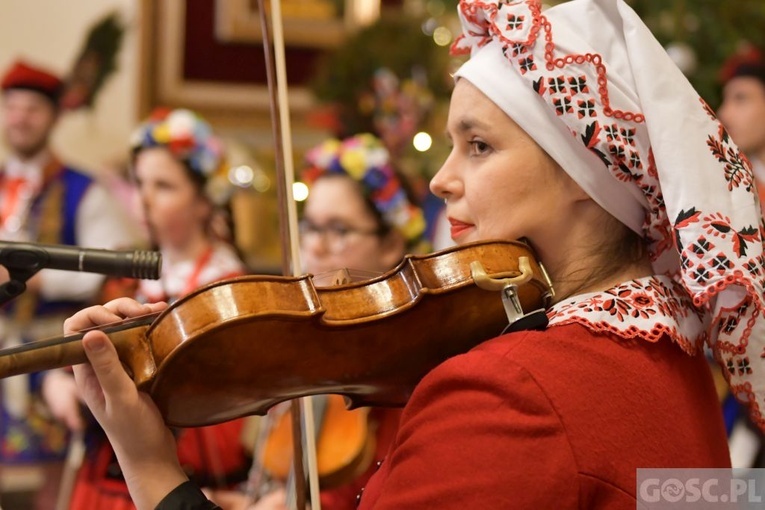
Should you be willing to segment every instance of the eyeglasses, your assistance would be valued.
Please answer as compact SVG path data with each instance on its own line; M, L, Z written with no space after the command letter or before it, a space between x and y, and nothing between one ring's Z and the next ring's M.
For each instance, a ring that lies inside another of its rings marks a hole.
M299 230L301 243L318 236L325 244L330 251L337 252L344 250L348 244L348 240L355 235L358 236L376 236L380 234L380 228L366 229L352 227L339 223L330 223L324 226L320 226L306 219L302 219L299 223Z

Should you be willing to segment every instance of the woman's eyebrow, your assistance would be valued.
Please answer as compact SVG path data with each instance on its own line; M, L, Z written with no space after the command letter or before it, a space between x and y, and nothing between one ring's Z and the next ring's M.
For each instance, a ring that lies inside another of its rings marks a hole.
M473 117L461 119L457 126L457 130L461 133L467 132L476 129L488 129L490 125L478 119Z
M486 130L490 128L489 124L480 120L480 119L473 117L468 117L460 120L457 124L455 130L459 134L463 134L472 130L477 129L482 130ZM445 128L445 135L450 141L452 137L450 130Z

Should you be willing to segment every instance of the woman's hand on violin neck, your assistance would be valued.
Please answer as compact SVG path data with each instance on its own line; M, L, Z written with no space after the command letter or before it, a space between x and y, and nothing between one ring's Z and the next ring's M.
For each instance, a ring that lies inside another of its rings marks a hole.
M167 304L163 302L148 304L142 304L135 300L130 298L119 298L109 302L102 306L92 306L82 310L65 320L64 325L64 333L69 334L76 333L84 329L117 322L126 318L135 317L161 311L167 307Z
M175 440L149 396L138 391L134 383L125 371L112 343L103 332L95 330L85 334L82 341L89 364L74 366L75 380L85 402L106 433L114 449L135 505L139 510L152 509L172 490L187 479L177 459ZM114 314L122 305L111 306L113 302L99 308L91 313L86 310L72 317L67 327L78 329L102 320L114 321L108 318L109 313ZM129 315L135 310L134 305L126 303L119 313ZM147 313L145 308L137 314Z

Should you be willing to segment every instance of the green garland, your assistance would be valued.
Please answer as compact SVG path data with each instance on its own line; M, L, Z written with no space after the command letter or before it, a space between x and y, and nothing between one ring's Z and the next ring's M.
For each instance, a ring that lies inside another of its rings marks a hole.
M357 33L335 52L327 55L318 67L318 73L311 85L314 93L322 103L333 105L335 118L334 136L343 137L362 132L379 133L380 105L373 102L375 77L382 68L388 70L403 83L417 73L424 78L419 85L433 100L428 106L420 105L419 128L432 134L434 142L432 149L424 154L415 152L410 145L391 148L396 158L409 164L415 173L432 175L447 151L441 133L449 96L453 83L449 73L457 64L448 54L447 48L436 45L431 37L424 34L422 28L432 4L440 2L438 24L454 28L459 26L456 17L458 0L421 0L422 17L415 18L401 13L394 17L384 17L375 24ZM745 41L765 49L765 1L761 0L627 0L646 23L663 45L678 44L690 49L696 60L696 67L687 73L690 80L702 96L715 108L719 105L721 92L719 73L724 63ZM561 3L556 0L547 0L548 4ZM395 116L397 112L387 112L388 117Z
M663 45L680 42L688 45L695 53L698 63L697 69L687 76L700 94L714 107L719 106L721 84L719 78L720 70L726 60L738 51L744 42L748 42L761 48L765 47L765 3L761 0L736 0L731 2L714 0L631 0L631 4Z
M342 130L338 136L374 130L372 112L364 106L364 100L372 90L375 73L382 68L387 68L400 79L410 77L415 69L425 71L428 86L436 101L448 98L451 87L451 79L448 73L448 64L450 60L447 49L437 46L430 37L423 34L420 21L401 17L391 18L386 17L356 34L336 51L326 56L318 67L317 75L312 84L313 92L320 101L333 104L338 107Z
M332 106L334 117L331 128L334 135L340 138L363 132L373 133L383 139L400 169L412 177L434 175L445 155L445 141L442 134L444 122L441 116L447 104L453 84L449 71L452 60L447 49L436 45L431 37L423 33L422 20L398 16L381 18L377 23L357 33L336 51L325 56L312 83L312 89L319 101ZM412 147L412 136L420 130L429 132L433 139L433 147L423 154ZM379 91L386 85L394 90L386 96Z

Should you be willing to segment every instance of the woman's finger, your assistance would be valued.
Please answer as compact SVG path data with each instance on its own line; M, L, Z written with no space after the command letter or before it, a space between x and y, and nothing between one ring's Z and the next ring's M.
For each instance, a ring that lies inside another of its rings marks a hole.
M166 303L162 302L147 304L142 303L130 298L118 298L105 304L104 307L122 318L130 317L134 317L162 310L167 307Z
M120 298L109 302L102 306L93 306L82 310L65 320L64 325L64 334L70 334L75 333L95 326L99 326L118 322L128 317L135 317L151 313L158 312L166 308L167 304L163 302L148 304L142 304L134 300L127 298Z
M82 341L85 352L93 372L103 393L104 404L108 404L110 398L119 398L124 395L137 392L135 385L126 372L120 361L115 348L107 336L99 331L93 331L86 334Z

